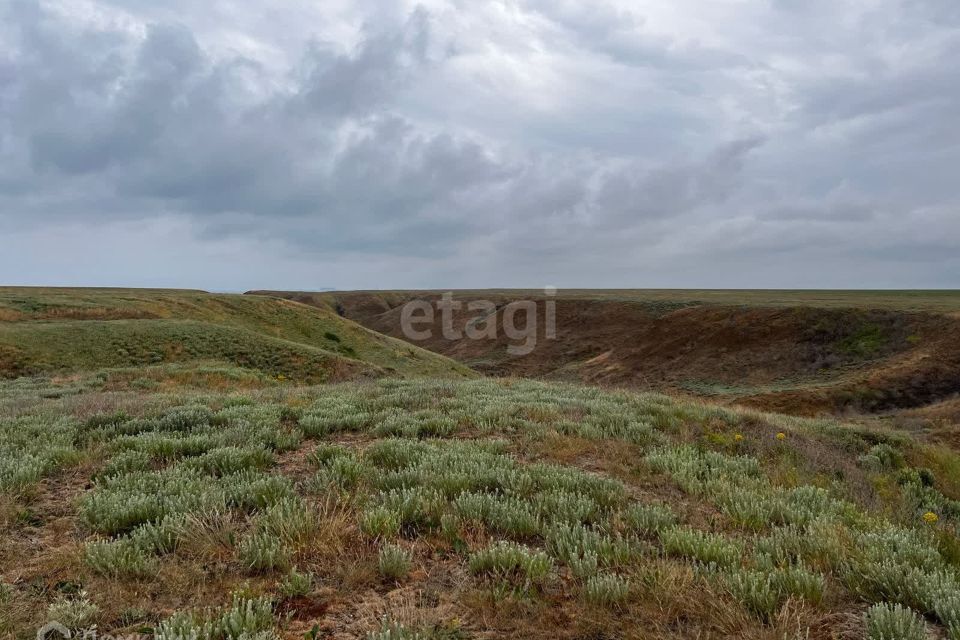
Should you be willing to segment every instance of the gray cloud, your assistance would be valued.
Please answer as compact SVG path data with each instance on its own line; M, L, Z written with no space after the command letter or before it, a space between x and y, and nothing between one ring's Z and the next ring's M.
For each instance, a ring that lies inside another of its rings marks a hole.
M52 243L69 258L90 256L81 243L123 243L130 251L101 254L97 264L69 270L72 284L110 284L110 273L124 273L128 283L239 288L258 286L304 287L529 286L544 282L575 286L960 286L960 264L944 249L960 243L958 165L960 14L948 0L891 0L828 2L711 3L697 0L664 3L511 1L500 7L455 0L393 5L389 11L346 0L323 7L226 3L202 10L192 3L158 5L130 0L15 0L7 5L0 28L0 230L12 245L0 264L0 281L56 283L57 271L36 254ZM166 250L180 256L176 272L159 257ZM78 246L59 239L67 227Z

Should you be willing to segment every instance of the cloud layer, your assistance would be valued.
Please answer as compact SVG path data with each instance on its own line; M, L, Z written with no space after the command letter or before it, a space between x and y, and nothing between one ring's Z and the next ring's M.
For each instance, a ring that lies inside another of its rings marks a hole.
M0 281L12 284L94 284L190 286L220 289L528 286L667 287L960 287L960 132L960 10L955 0L768 0L756 3L683 0L585 2L426 0L421 3L283 3L149 3L142 0L13 0L0 9L0 197Z

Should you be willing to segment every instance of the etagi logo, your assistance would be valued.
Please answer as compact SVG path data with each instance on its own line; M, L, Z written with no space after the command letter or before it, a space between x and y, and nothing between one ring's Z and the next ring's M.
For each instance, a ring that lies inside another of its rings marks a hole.
M446 292L435 303L440 319L441 334L445 340L460 340L464 338L471 340L497 340L499 324L507 338L520 343L507 345L507 350L511 355L522 356L529 354L536 348L540 329L537 300L518 300L499 305L489 300L471 300L465 303L454 299L453 292ZM418 299L406 303L401 310L401 328L406 338L412 341L431 340L436 319L434 304L426 300ZM556 287L545 287L543 301L543 335L544 339L554 339L556 335ZM457 315L465 306L467 314L466 321L460 326L455 326Z

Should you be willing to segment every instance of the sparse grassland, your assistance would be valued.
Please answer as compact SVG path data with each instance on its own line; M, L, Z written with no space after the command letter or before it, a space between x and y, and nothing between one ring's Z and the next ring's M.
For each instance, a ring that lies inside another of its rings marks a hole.
M559 296L565 299L628 302L670 308L687 305L713 304L718 305L795 307L802 306L826 308L864 308L953 313L960 312L960 290L761 290L711 289L707 290L687 289L562 289ZM493 299L504 297L515 299L537 299L544 296L544 291L536 289L461 289L454 292L465 299ZM274 292L264 291L259 293L311 299L318 304L326 304L333 310L344 292ZM364 294L377 295L388 301L409 299L410 295L441 294L443 290L425 291L394 290L390 291L350 291L346 295Z
M724 408L662 396L514 380L388 380L320 386L266 384L239 390L172 383L157 389L105 388L73 378L0 381L0 636L29 639L49 619L106 633L151 632L158 638L345 637L377 638L790 637L829 638L840 627L851 637L917 637L924 624L951 638L960 637L960 481L951 475L958 457L893 431Z

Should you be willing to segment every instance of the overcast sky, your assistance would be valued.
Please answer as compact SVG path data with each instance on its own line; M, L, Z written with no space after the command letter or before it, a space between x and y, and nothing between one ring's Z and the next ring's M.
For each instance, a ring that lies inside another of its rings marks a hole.
M219 290L259 288L634 287L960 287L960 2L956 0L426 0L422 2L197 0L0 1L0 283L195 287Z

